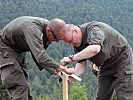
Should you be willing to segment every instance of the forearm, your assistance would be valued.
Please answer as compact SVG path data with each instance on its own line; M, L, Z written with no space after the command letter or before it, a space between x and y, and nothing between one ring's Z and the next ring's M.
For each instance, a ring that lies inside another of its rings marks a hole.
M75 71L77 73L74 73L78 76L82 75L85 71L86 70L87 62L85 60L84 62L78 63L76 64Z
M73 60L75 61L79 61L79 60L91 58L93 56L94 56L100 51L101 47L100 45L89 45L89 46L85 48L85 49L74 55Z

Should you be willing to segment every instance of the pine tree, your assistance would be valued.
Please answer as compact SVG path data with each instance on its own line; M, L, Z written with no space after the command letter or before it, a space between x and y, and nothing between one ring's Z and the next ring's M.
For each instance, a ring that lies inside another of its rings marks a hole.
M70 88L69 95L69 99L72 100L88 100L87 95L87 91L85 86L83 85L81 85L81 83L76 81L73 85L72 83L72 86Z

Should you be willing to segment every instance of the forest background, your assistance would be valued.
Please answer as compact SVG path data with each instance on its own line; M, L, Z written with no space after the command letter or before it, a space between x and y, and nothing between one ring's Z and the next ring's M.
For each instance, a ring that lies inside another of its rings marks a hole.
M12 20L18 17L23 16L32 16L41 17L49 20L53 18L59 18L63 19L66 23L70 23L78 25L91 21L99 21L104 22L110 25L122 34L128 41L132 48L133 46L133 0L0 0L0 29L1 29ZM51 76L48 72L44 70L40 72L37 68L30 54L30 53L27 54L27 58L29 65L30 81L31 91L33 96L35 100L62 100L62 85L56 81L58 80L53 76ZM82 82L75 81L74 83L69 85L69 99L72 100L94 100L96 93L97 81L96 77L92 74L90 65L88 67L85 73L81 78L82 78ZM66 44L62 41L58 43L52 43L47 50L47 53L53 58L57 61L58 61L65 56L67 56L74 53L72 47ZM9 100L9 98L5 89L0 82L0 100L4 97L4 100ZM75 63L69 66L74 68ZM117 98L114 95L114 100Z

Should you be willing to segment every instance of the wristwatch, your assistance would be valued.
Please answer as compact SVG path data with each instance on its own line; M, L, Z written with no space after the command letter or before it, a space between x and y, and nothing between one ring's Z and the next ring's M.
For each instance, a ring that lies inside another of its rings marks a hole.
M74 62L73 57L75 56L73 55L69 55L69 59L73 62Z

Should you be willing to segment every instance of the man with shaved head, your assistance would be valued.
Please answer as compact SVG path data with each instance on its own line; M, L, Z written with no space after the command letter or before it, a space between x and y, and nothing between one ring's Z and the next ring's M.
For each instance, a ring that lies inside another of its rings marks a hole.
M22 17L17 18L12 21L7 25L0 31L0 67L1 79L4 86L6 87L10 97L14 100L32 100L32 98L30 94L28 78L28 66L26 62L25 57L26 52L30 51L34 60L36 64L40 70L45 69L51 73L51 74L55 74L59 71L63 71L67 72L70 70L64 66L62 66L47 55L46 51L45 51L51 42L52 41L56 41L60 40L64 38L64 33L66 25L64 21L60 19L56 18L49 21L46 19L41 18L37 17L26 16L22 16Z

